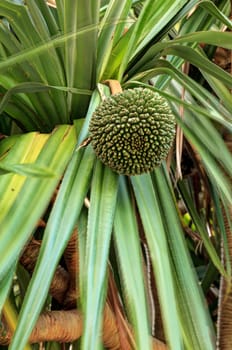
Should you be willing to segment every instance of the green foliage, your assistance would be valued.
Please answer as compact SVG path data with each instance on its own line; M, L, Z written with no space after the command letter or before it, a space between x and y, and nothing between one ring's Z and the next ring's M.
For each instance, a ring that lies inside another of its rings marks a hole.
M101 349L101 324L107 289L109 263L118 279L117 286L127 316L133 328L137 349L149 349L154 326L149 311L141 236L146 241L157 287L167 343L170 349L215 350L215 333L210 313L206 307L202 289L197 275L198 259L192 248L193 242L185 232L180 205L190 215L195 227L192 234L201 237L207 258L202 263L204 269L213 264L221 274L230 275L231 271L223 267L217 252L220 236L225 240L225 256L228 248L224 235L220 203L231 204L232 192L228 178L232 176L232 157L227 149L222 136L232 130L231 116L232 104L229 89L232 85L232 76L213 63L209 52L219 46L232 49L231 34L220 30L224 24L232 29L232 23L227 19L230 9L230 0L220 1L217 8L213 1L177 0L116 1L56 0L57 7L52 9L42 0L13 1L1 0L0 5L0 108L1 115L0 132L12 135L0 141L0 303L2 307L6 300L21 252L33 233L42 236L42 245L35 269L20 307L17 328L9 349L16 350L24 349L31 332L46 302L53 275L76 225L80 228L80 271L79 275L80 305L84 319L84 329L81 343L74 346L86 350ZM128 177L116 174L98 160L88 142L88 129L91 116L104 97L110 95L110 91L103 83L105 79L118 79L124 89L142 86L158 92L168 100L178 126L176 149L170 156L170 168L165 162L149 174ZM46 213L47 224L41 234L37 227L37 222ZM183 131L185 139L182 165L179 143ZM188 63L196 70L188 75L180 68ZM51 198L62 178L54 205L49 206ZM200 196L206 193L211 213ZM90 207L86 208L84 202L86 196L90 201ZM192 175L189 163L199 172ZM16 127L23 134L13 136ZM207 275L212 282L215 274ZM62 345L54 344L54 348L61 349ZM196 178L200 188L193 185ZM215 239L209 238L208 230ZM203 49L201 43L207 44Z

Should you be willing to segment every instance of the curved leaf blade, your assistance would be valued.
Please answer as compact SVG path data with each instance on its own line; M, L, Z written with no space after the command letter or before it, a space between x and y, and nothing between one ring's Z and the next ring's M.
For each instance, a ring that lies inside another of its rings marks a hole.
M183 233L181 228L171 187L167 174L162 167L156 169L154 173L154 181L160 204L160 210L162 215L162 219L166 228L166 233L169 245L169 249L171 256L175 279L179 313L179 319L180 319L186 347L188 349L196 349L203 350L207 349L211 350L215 350L215 335L209 314L205 305L201 291L189 257L183 237Z
M153 187L152 181L150 175L144 174L146 175L133 176L131 179L139 211L143 224L151 257L156 280L160 303L167 341L171 348L178 350L183 350L183 342L181 333L176 299L174 277L172 273L171 261L169 254L167 241L157 197Z
M28 288L26 294L19 316L19 322L9 349L14 349L23 350L31 333L34 326L45 301L56 267L70 237L82 208L85 197L89 187L93 164L95 160L95 156L91 148L87 147L86 149L81 149L77 152L75 152L65 174L56 200L49 218L45 231L43 241L35 270Z
M128 313L134 328L135 339L136 347L139 349L151 349L151 338L152 324L149 333L148 316L148 306L146 300L142 264L140 240L134 212L124 177L120 177L118 198L114 223L114 236L120 268L122 275L122 284L124 291L125 299L128 309Z
M50 178L38 177L27 177L15 174L3 175L3 179L0 183L0 192L1 196L0 203L0 213L1 241L0 251L1 257L0 275L1 279L17 259L23 247L30 236L39 219L45 210L74 149L76 138L74 127L64 125L59 127L50 135L41 135L36 133L28 134L21 136L16 146L8 155L14 157L17 153L17 157L24 159L32 158L36 159L35 165L48 167L57 175ZM17 226L17 235L14 233ZM41 136L43 139L41 143Z
M101 348L100 337L102 318L102 313L105 296L107 263L114 216L117 197L118 183L118 175L108 168L103 166L103 164L97 159L96 167L94 171L93 180L91 187L90 203L86 247L86 259L82 284L83 292L81 299L82 307L84 315L84 328L82 340L82 349L96 350Z

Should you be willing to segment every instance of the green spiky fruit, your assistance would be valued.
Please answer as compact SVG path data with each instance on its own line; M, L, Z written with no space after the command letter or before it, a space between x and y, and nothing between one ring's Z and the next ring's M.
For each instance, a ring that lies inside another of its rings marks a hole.
M175 119L167 102L161 95L147 88L133 88L105 99L96 110L91 119L89 128L91 143L97 156L102 162L113 170L120 174L131 175L135 175L151 171L154 167L159 166L162 160L166 158L172 144L175 133Z

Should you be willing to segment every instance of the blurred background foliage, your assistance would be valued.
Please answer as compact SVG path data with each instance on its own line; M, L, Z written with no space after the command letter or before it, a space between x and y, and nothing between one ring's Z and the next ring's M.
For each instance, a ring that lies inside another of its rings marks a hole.
M39 0L1 0L0 5L0 260L0 305L1 309L0 330L0 349L156 349L191 350L232 349L231 302L231 248L232 209L231 183L232 167L231 144L232 81L231 70L231 2L227 0L210 1L184 0L104 0L49 1ZM149 174L128 177L114 173L97 159L88 141L88 123L95 109L104 97L111 95L115 80L125 89L139 86L151 88L167 98L177 121L176 140L166 162Z

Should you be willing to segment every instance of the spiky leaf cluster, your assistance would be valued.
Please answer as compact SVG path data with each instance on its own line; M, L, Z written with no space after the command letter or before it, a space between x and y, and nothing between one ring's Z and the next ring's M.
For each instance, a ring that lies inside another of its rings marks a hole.
M89 128L91 141L94 150L98 158L106 165L119 174L131 175L135 175L151 171L154 167L159 166L162 160L166 158L172 144L175 133L175 119L167 102L160 94L147 88L133 88L112 96L105 99L96 110L91 119Z

